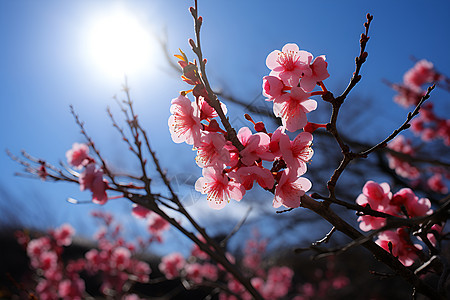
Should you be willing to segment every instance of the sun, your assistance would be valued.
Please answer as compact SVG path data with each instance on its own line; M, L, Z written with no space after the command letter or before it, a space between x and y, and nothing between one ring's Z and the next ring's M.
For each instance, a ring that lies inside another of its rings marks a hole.
M93 66L103 72L114 77L121 77L130 75L138 71L148 64L151 54L151 39L149 31L140 23L136 17L124 10L118 10L105 15L97 16L89 28L88 33L87 50L92 60Z

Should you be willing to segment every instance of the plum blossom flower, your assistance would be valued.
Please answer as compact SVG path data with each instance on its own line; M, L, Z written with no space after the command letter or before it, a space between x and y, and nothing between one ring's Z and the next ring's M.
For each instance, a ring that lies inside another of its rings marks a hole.
M214 209L221 209L228 203L230 199L240 201L245 193L244 187L240 184L230 179L227 175L223 174L222 169L218 169L217 167L206 167L208 168L203 168L202 173L203 177L201 177L196 181L195 185L195 189L203 194L207 194L207 198L209 206Z
M75 231L73 227L69 224L67 223L62 225L53 232L53 235L58 245L67 246L71 244L72 242L72 236L74 235Z
M42 253L51 249L50 240L48 237L42 237L40 238L31 240L28 244L27 247L27 255L33 260L34 258L38 258Z
M419 87L426 83L431 82L435 80L439 80L439 74L438 76L434 70L434 64L424 59L422 59L415 64L414 67L407 71L404 75L403 80L406 85L413 87Z
M363 215L358 217L357 221L360 222L359 225L360 229L366 232L371 230L375 230L380 228L386 225L386 218L370 216L371 215Z
M201 137L201 139L197 152L196 162L198 166L203 168L216 165L221 167L222 166L230 161L230 155L229 151L225 147L226 141L223 135L215 132L204 132Z
M147 283L149 280L149 275L152 271L150 267L147 263L142 261L132 260L132 266L129 268L136 277L137 275L137 281L144 283Z
M168 221L167 221L157 214L153 212L151 212L147 214L148 226L149 232L155 235L160 236L162 233L170 228L170 225Z
M131 253L130 250L125 247L118 247L114 249L113 250L110 259L111 264L113 268L115 268L119 270L123 270L127 268L130 264Z
M312 72L311 68L309 66L313 57L312 54L306 51L300 51L298 45L290 43L284 46L281 51L277 50L272 51L267 57L266 62L267 67L273 71L269 72L271 76L275 76L281 79L286 85L293 86L297 86L300 78L305 75L310 76Z
M282 135L280 139L280 150L282 154L284 160L289 167L293 169L297 170L298 174L300 175L305 173L307 169L306 163L310 160L314 153L311 147L311 143L313 138L312 134L308 132L302 132L292 141L290 141L289 137L285 134Z
M273 154L269 152L269 148L270 138L266 133L260 132L252 135L251 130L247 127L242 127L239 131L237 136L245 148L240 152L242 164L243 163L248 166L251 166L256 160L261 159L270 161L274 159Z
M214 108L209 105L203 96L199 96L198 99L198 105L200 108L200 118L201 120L210 119L214 118L218 116L218 114ZM221 102L220 101L220 105L225 115L227 114L227 108L225 104Z
M307 179L303 177L298 177L297 173L289 168L284 170L279 181L275 191L275 196L273 201L273 205L276 209L282 205L288 208L294 208L299 207L301 202L300 198L312 187L312 183Z
M108 187L107 181L103 179L103 171L96 167L95 163L91 163L86 166L85 170L81 173L79 178L80 188L83 191L87 189L91 190L92 194L92 201L97 204L105 204L108 199L107 197L106 190Z
M395 170L398 175L410 179L414 179L419 178L420 174L418 169L407 162L391 154L387 154L387 156L390 168ZM389 148L397 152L403 153L409 155L414 155L414 151L409 140L405 140L404 136L400 135L391 141L388 145Z
M78 274L73 274L70 279L66 279L60 282L58 286L58 293L60 297L65 300L80 299L82 299L83 292L85 291L85 284L84 280L79 277Z
M165 256L161 259L161 263L159 264L159 268L161 271L165 276L169 280L177 277L180 275L179 273L186 263L184 258L180 253L176 252L170 254Z
M202 282L202 277L201 268L202 268L201 264L197 263L190 263L192 264L187 264L185 267L186 276L188 279L193 281L194 283L199 284Z
M206 263L202 265L201 270L202 275L204 278L214 282L217 281L218 277L218 270L217 266L209 263Z
M231 177L241 184L246 190L250 190L253 186L253 182L256 180L261 187L269 189L273 187L274 183L274 179L272 173L267 169L262 167L256 166L245 167L241 167L235 172L229 174L230 178Z
M432 213L431 206L431 202L426 198L420 198L420 200L410 188L404 188L395 193L391 200L390 204L397 207L397 212L400 213L401 211L401 206L403 206L407 213L409 217L416 217L428 215Z
M279 144L281 137L284 133L285 132L285 128L283 126L279 126L272 134L269 146L270 151L272 152L275 157L276 158L280 158L282 155L280 150L280 146Z
M284 87L285 87L283 82L277 77L273 76L264 76L263 79L263 95L267 97L268 97L267 101L272 101L276 98L281 96L283 92Z
M200 122L200 111L196 103L191 102L187 97L181 95L172 100L170 110L172 114L169 118L168 123L172 139L176 143L180 143L185 142L190 145L194 145L196 148L200 143L202 125Z
M71 149L66 152L66 157L69 164L74 167L78 169L80 169L88 162L90 158L88 154L89 152L89 148L86 144L80 143L74 143Z
M276 117L281 117L283 126L289 131L293 132L306 126L307 124L307 119L306 114L316 109L317 107L317 101L308 98L311 94L305 92L302 88L293 86L290 93L286 93L279 97L274 100L273 110Z
M442 194L446 194L448 192L448 188L447 187L444 183L443 179L442 174L436 173L434 175L430 177L427 181L427 184L430 189L434 191Z
M132 215L137 218L146 218L146 217L150 212L150 210L142 206L135 203L133 203L132 208Z
M326 59L325 55L322 55L315 58L313 63L310 66L310 67L312 71L310 75L306 73L305 73L300 82L300 87L304 89L305 91L309 92L313 90L317 83L317 82L322 81L326 79L330 76L327 70L327 65L329 64L325 61Z
M420 87L414 86L409 86L398 84L392 84L391 87L398 92L398 94L394 96L394 101L403 107L407 108L410 106L416 106L419 102L421 98L425 93Z
M372 209L376 210L380 208L386 208L389 203L390 199L392 195L389 184L387 183L383 183L379 184L373 181L367 181L363 188L363 193L358 196L356 200L356 203L362 206L369 204Z
M386 230L380 233L376 242L379 245L384 249L389 252L390 250L389 244L391 244L392 250L392 255L398 258L401 263L406 266L411 266L418 257L417 252L423 248L418 244L412 244L412 243L407 232L404 228L399 228L395 231Z

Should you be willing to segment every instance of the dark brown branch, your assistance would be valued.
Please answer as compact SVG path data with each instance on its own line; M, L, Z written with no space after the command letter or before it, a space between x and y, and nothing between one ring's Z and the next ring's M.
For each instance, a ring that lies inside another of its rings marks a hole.
M231 125L228 118L225 115L220 104L220 102L217 97L214 93L209 83L206 73L206 62L203 58L202 50L200 40L200 30L202 23L202 17L198 17L198 11L197 0L195 0L195 8L191 7L190 11L194 19L195 29L196 42L190 39L190 44L194 53L197 55L201 73L200 77L206 90L208 94L208 104L212 106L216 111L227 133L227 137L238 150L238 151L242 151L244 147L237 137L236 131Z
M363 243L361 245L374 254L376 258L383 262L399 275L403 277L404 279L415 287L417 291L433 299L445 299L418 277L408 268L407 268L396 258L372 241L370 240ZM328 206L313 199L306 195L304 195L301 200L301 206L309 209L321 216L340 231L354 240L365 238L361 233L346 222L333 212Z

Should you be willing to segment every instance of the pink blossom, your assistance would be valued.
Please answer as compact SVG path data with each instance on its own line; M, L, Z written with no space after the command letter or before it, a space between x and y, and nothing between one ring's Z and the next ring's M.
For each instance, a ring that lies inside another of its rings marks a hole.
M350 280L348 277L344 276L339 276L335 278L333 278L332 283L333 288L336 290L342 289L350 284Z
M87 189L91 189L92 183L94 179L96 170L96 166L95 163L89 163L79 177L80 190L83 191Z
M281 117L283 126L289 131L293 132L306 126L307 122L306 114L316 109L317 107L317 101L308 98L311 94L306 92L301 88L296 86L292 88L290 93L286 93L279 97L274 100L273 110L276 117Z
M283 81L281 81L278 77L272 76L264 76L263 79L263 95L268 98L269 102L276 98L281 96L283 92L284 86L285 88Z
M150 212L150 210L142 206L135 203L133 203L132 208L132 215L137 218L146 218L146 217Z
M441 138L443 139L444 143L446 146L450 146L450 119L446 119L448 120L439 120L437 124L437 135Z
M78 143L74 143L71 149L66 152L66 157L69 164L74 167L78 169L82 168L87 162L91 159L88 154L89 152L89 147L85 144Z
M73 227L70 224L66 223L61 226L54 231L53 235L58 245L67 246L71 244L72 240L72 236L74 235L75 231Z
M428 142L436 138L437 134L437 132L431 128L424 128L422 131L421 138L423 141Z
M424 59L422 59L415 64L414 67L407 71L404 75L403 80L406 85L415 87L419 87L426 83L428 83L438 79L433 67L432 63Z
M308 132L300 132L297 136L292 142L286 134L284 134L280 137L280 149L283 158L286 163L289 167L293 169L297 169L298 174L301 175L305 173L307 169L306 163L310 160L314 153L311 147L311 143L313 138L312 134Z
M411 266L414 262L414 260L418 258L417 252L423 248L417 244L413 245L410 239L408 234L404 228L399 228L395 231L386 230L380 233L376 242L379 245L384 249L389 252L389 242L392 246L392 255L398 258L401 263L406 266Z
M380 228L386 224L386 218L376 217L375 217L368 215L363 215L358 217L357 221L360 222L359 226L361 230L362 230L366 232L371 230L375 230Z
M398 93L398 94L394 96L394 101L400 105L406 108L410 106L415 106L419 103L421 98L425 93L421 88L414 86L392 85L392 86Z
M142 261L131 260L132 264L130 269L129 267L129 269L133 275L137 276L137 281L143 283L147 283L149 280L149 274L151 273L151 269L149 265Z
M234 168L239 162L239 152L235 146L233 145L231 141L227 141L224 147L229 153L230 155L230 160L227 164L230 168Z
M363 193L359 195L357 199L356 198L356 203L362 206L369 204L372 209L377 210L382 209L387 207L392 196L392 194L390 191L390 187L388 183L383 183L379 184L373 181L367 181L363 188Z
M430 189L438 193L445 194L448 192L448 188L447 187L444 183L442 175L438 173L436 173L426 181Z
M66 279L60 282L58 286L58 293L60 297L66 300L76 300L83 299L83 293L85 290L85 285L84 280L80 278L77 274L73 274L70 279Z
M203 168L205 167L217 165L217 166L221 167L230 161L230 155L229 151L225 147L226 141L223 135L215 132L204 132L201 137L201 141L199 146L197 149L197 153L196 162L198 166Z
M200 122L200 111L198 108L196 103L192 103L187 97L181 95L172 100L170 109L171 115L168 121L169 129L171 133L172 140L176 143L180 143L185 142L196 147L200 144L202 125Z
M194 283L199 284L202 282L202 266L198 263L190 263L192 264L188 264L185 266L186 276L188 279L193 281Z
M91 189L92 193L92 201L97 204L104 204L106 203L108 199L107 197L106 190L108 187L107 181L103 179L103 171L98 169L95 173L94 179L92 183Z
M270 151L271 151L275 158L279 158L283 155L281 153L279 144L281 136L284 134L285 130L286 129L282 126L280 126L272 134L269 146Z
M52 283L51 280L43 279L41 279L37 285L36 287L36 291L39 296L39 299L44 300L51 300L58 299L58 297L57 292Z
M241 160L245 165L250 166L254 164L254 162L260 159L271 161L274 159L273 154L269 152L269 148L270 138L266 133L260 132L253 134L253 135L248 127L243 127L238 132L237 136L245 148L240 152Z
M271 76L275 76L281 79L286 85L293 86L297 86L300 78L305 75L310 76L312 72L310 65L312 58L311 52L303 51L299 51L298 45L291 43L284 46L281 51L277 50L272 51L267 57L266 62L267 67L273 71L269 72Z
M198 99L198 105L200 108L200 118L201 120L210 119L217 117L218 115L214 108L209 105L203 96L199 96ZM220 101L220 105L224 114L226 115L227 113L227 108L225 104L221 102Z
M170 228L170 223L157 214L153 212L151 212L147 215L148 225L148 229L152 234L159 235Z
M392 154L387 154L389 165L390 168L395 170L396 173L400 176L411 179L417 179L420 175L419 170L407 162ZM409 141L405 139L401 134L391 141L388 145L389 148L397 152L403 153L411 156L414 155L414 151Z
M40 268L45 271L55 269L57 266L58 261L58 257L56 253L54 251L48 250L50 251L43 252L40 257L39 260L39 268Z
M307 93L313 90L317 83L317 82L322 81L326 79L330 76L327 70L327 64L325 55L321 55L321 56L316 57L310 67L312 71L311 75L309 75L305 74L302 78L300 82L300 87L304 89Z
M180 253L176 252L165 256L161 259L161 263L159 264L159 268L164 275L165 275L167 279L171 279L175 278L179 276L179 271L183 268L185 264L185 259Z
M428 215L432 213L430 200L426 198L418 198L411 189L407 188L403 188L396 193L392 198L391 205L394 205L398 207L398 212L402 211L401 210L400 206L404 206L407 212L409 217L416 217Z
M107 181L103 179L103 171L97 168L94 163L89 163L86 167L83 173L81 173L79 178L80 188L82 190L90 189L92 193L92 201L97 204L105 204L108 198L107 197L106 190L108 187Z
M264 294L267 299L278 299L284 297L289 291L294 273L290 268L284 266L282 267L272 267L268 272L266 283L264 290Z
M429 233L427 235L428 240L430 241L433 246L436 246L437 238L435 237L439 237L442 233L443 227L441 224L434 224L430 229ZM420 237L419 238L420 240Z
M110 262L112 267L119 270L123 270L127 268L129 266L130 262L131 252L125 247L118 247L114 249L113 250L111 255Z
M228 174L231 177L241 184L246 190L250 190L253 186L253 182L256 180L261 187L271 189L274 184L274 179L272 174L269 170L262 167L256 166L252 166L248 167L243 167L239 168L236 172Z
M201 267L201 273L204 278L213 282L217 281L218 277L218 270L217 266L209 263L204 263Z
M244 187L229 178L224 174L223 174L222 170L215 167L206 167L208 168L203 168L202 173L203 177L201 177L196 181L195 185L195 189L203 194L207 194L208 203L212 209L221 209L232 199L239 201L241 200L245 192Z
M312 186L311 182L307 179L302 177L298 177L297 172L294 171L288 168L289 169L284 170L278 183L276 187L274 200L273 201L273 205L276 209L282 205L288 208L295 208L300 206L301 202L301 198Z
M259 274L263 272L263 271L261 267L262 257L266 249L267 244L267 240L260 241L256 240L251 240L247 241L246 246L244 250L245 255L243 259L243 264L248 268L249 268L258 274L262 275L264 274Z
M28 244L27 247L27 253L28 255L31 259L38 258L42 253L47 251L51 249L50 239L47 237L42 237L40 238L31 240Z

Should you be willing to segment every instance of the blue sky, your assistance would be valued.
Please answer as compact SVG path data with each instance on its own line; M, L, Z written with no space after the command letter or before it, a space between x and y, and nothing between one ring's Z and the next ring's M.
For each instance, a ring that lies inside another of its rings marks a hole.
M187 9L193 3L183 0L123 1L35 1L0 1L0 102L1 149L8 149L17 154L22 149L55 164L65 159L65 153L73 143L83 140L69 112L72 103L107 159L123 168L134 169L137 162L123 156L127 148L121 144L106 115L105 108L108 104L117 112L113 96L119 94L124 77L110 74L93 60L90 34L96 21L120 9L133 18L150 36L149 56L139 67L137 71L127 75L136 107L162 163L173 174L187 173L199 177L201 173L192 160L194 156L188 145L174 145L167 128L170 101L181 90L187 88L170 69L155 38L166 29L169 51L175 54L180 47L193 59L186 40L193 37L193 23ZM372 133L382 138L404 119L404 111L392 103L393 92L380 81L384 78L397 83L401 81L403 73L413 65L410 56L431 60L443 74L450 74L450 59L448 51L450 45L448 12L450 5L449 1L293 1L200 1L200 13L204 18L202 35L204 55L208 60L208 74L215 88L221 88L245 100L251 100L261 93L261 78L269 72L264 63L267 54L289 42L293 42L314 55L326 54L331 76L325 83L336 95L345 87L354 69L354 58L359 52L359 36L362 31L366 13L374 14L368 47L369 57L362 70L363 77L354 94L374 100L373 113L386 119L384 125ZM18 211L38 211L32 216L24 212L25 224L48 226L86 218L86 212L96 207L92 205L76 206L66 204L65 199L70 196L89 199L89 193L81 193L75 185L53 184L12 176L21 168L4 154L0 156L0 187L11 195L0 200L4 205L21 207ZM445 93L438 91L434 94L440 111L449 113L450 109ZM127 211L127 204L116 202L105 206L119 212ZM231 119L242 117L242 111L238 108L230 107ZM89 232L88 221L78 222L80 232Z

